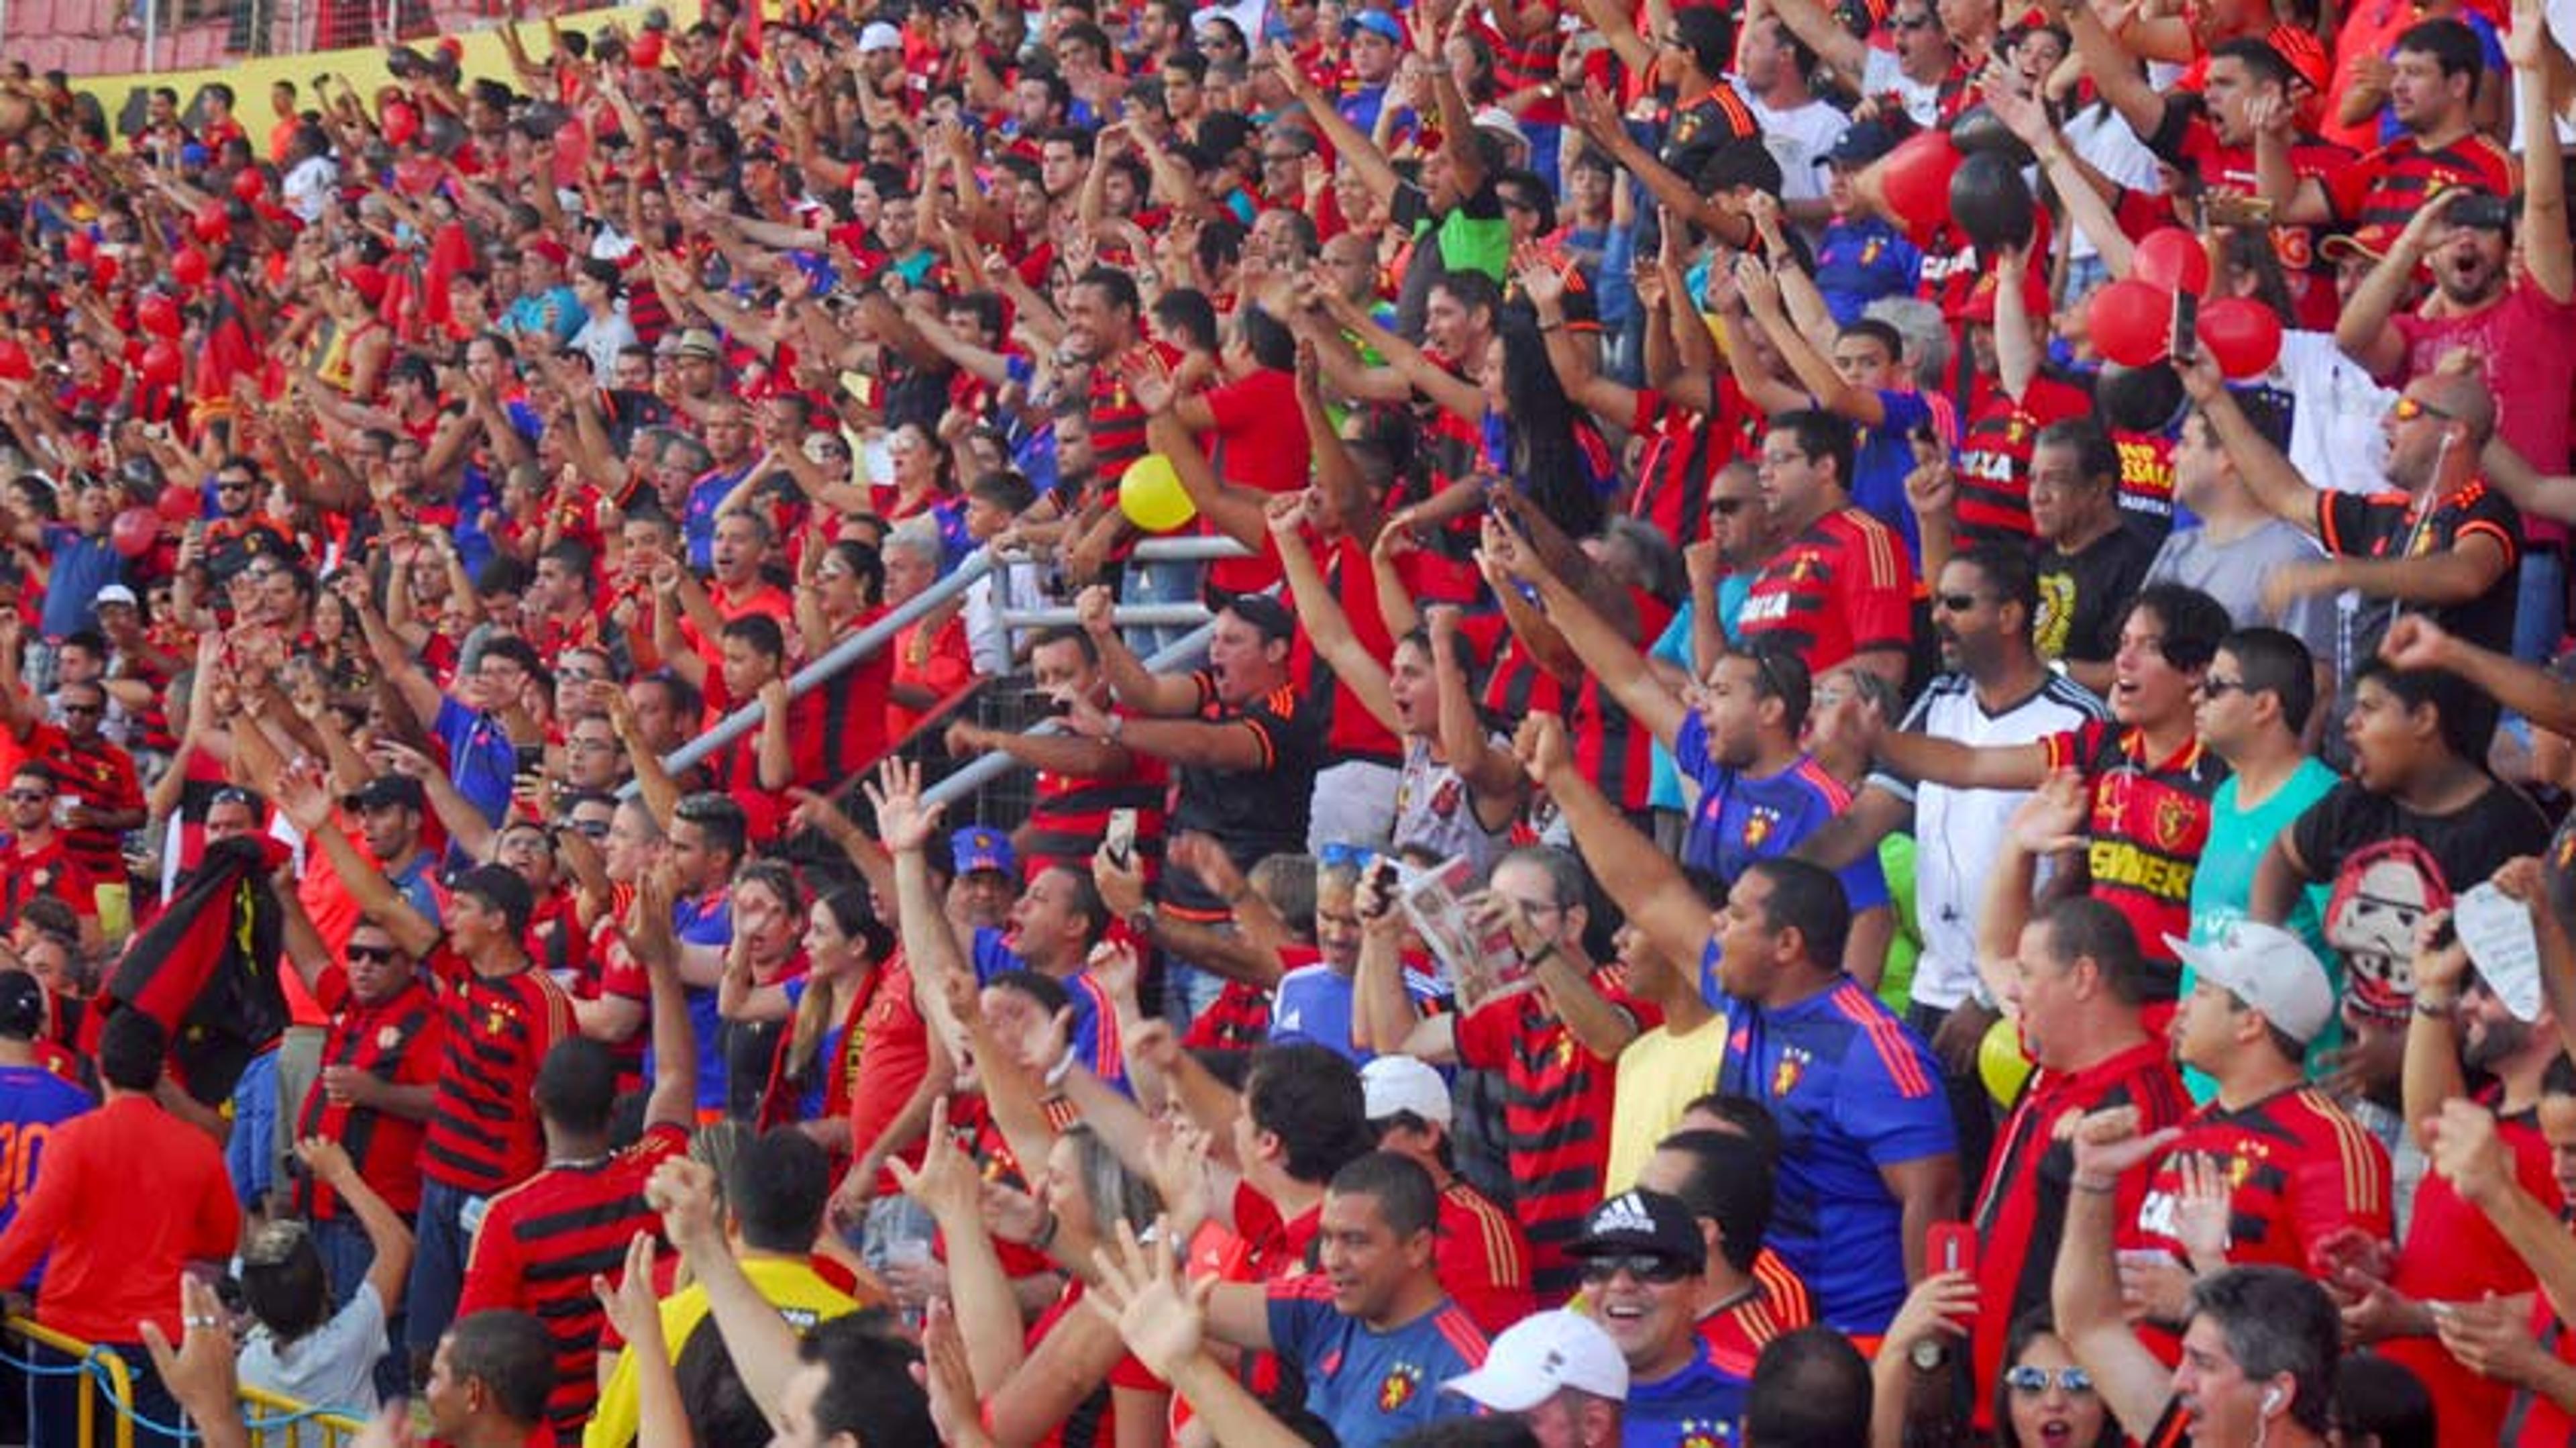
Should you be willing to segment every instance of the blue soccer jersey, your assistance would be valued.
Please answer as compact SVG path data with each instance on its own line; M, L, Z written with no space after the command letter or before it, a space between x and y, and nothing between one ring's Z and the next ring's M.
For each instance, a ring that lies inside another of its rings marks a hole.
M1695 1335L1696 1356L1684 1368L1654 1383L1632 1381L1622 1417L1622 1448L1720 1448L1740 1442L1747 1381L1718 1367L1706 1340Z
M91 1109L96 1104L82 1088L39 1066L0 1066L0 1232L5 1232L39 1178L46 1141L53 1128ZM41 1266L22 1283L0 1283L0 1287L32 1294L42 1277Z
M1772 1110L1783 1136L1776 1211L1765 1241L1803 1277L1814 1294L1820 1320L1848 1334L1882 1332L1905 1295L1900 1204L1882 1179L1881 1169L1956 1151L1955 1131L1937 1063L1923 1041L1860 983L1847 977L1801 1002L1769 1010L1732 997L1721 1006L1731 1023L1717 1078L1720 1090L1752 1096ZM1714 970L1714 942L1703 970Z
M1674 745L1676 766L1702 790L1686 835L1682 857L1685 866L1708 872L1730 884L1756 861L1783 856L1849 806L1851 793L1808 755L1770 777L1745 775L1713 759L1703 721L1695 710L1685 715ZM1890 896L1875 850L1838 873L1854 912L1888 903Z
M1085 971L1059 980L1071 998L1073 1015L1070 1044L1080 1065L1123 1093L1129 1089L1123 1062L1123 1044L1114 1000ZM979 985L988 983L995 977L1031 968L1006 945L1004 931L987 927L976 930L972 953L973 967Z
M1352 1028L1354 981L1320 962L1287 971L1276 986L1268 1041L1274 1044L1305 1042L1321 1045L1362 1066L1375 1054L1355 1045ZM1439 993L1436 983L1409 968L1403 973L1407 993L1418 1007L1437 999Z
M1306 1405L1346 1445L1377 1445L1438 1419L1474 1415L1477 1407L1465 1397L1441 1392L1441 1384L1481 1366L1488 1346L1482 1332L1455 1302L1444 1298L1434 1310L1390 1331L1376 1332L1334 1308L1329 1277L1314 1274L1270 1285L1268 1307L1269 1330L1277 1355L1300 1368L1307 1385Z

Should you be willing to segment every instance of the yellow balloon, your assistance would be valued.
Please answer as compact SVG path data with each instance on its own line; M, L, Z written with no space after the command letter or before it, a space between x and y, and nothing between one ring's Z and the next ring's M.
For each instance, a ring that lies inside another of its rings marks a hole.
M1981 1041L1978 1054L1978 1066L1980 1077L1997 1103L2008 1108L2015 1102L2034 1066L2022 1052L2016 1021L2004 1019L1993 1024Z
M1121 477L1119 497L1120 507L1125 517L1138 528L1148 533L1168 533L1187 524L1196 516L1196 509L1181 483L1170 459L1158 453L1149 453L1132 463Z

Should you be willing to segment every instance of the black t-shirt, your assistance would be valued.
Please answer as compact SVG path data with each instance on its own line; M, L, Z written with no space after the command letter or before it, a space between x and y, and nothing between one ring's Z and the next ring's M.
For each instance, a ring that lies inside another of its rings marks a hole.
M1248 871L1271 853L1302 854L1306 848L1314 780L1326 757L1327 710L1286 685L1240 708L1218 701L1213 675L1203 671L1194 677L1201 698L1197 719L1208 724L1246 724L1260 736L1265 758L1263 767L1244 771L1181 766L1174 771L1179 785L1171 831L1200 830L1220 842L1238 868ZM1177 870L1164 876L1164 903L1191 912L1224 915L1224 904L1205 892L1192 873Z
M2399 494L2321 493L2318 504L2319 535L2327 550L2336 556L2371 559L2431 557L2450 552L2472 534L2484 533L2502 549L2508 566L2489 590L2468 603L2422 609L2447 631L2495 652L2511 652L2516 606L2520 527L2519 513L2505 497L2478 479L2443 498L2420 518L2411 501Z
M2115 652L2112 622L2142 586L2158 548L2138 526L2125 522L2075 555L2049 548L2037 561L2040 604L2034 634L2041 657L2087 663L2108 663Z
M2431 911L2450 908L2459 893L2485 880L2512 857L2539 854L2551 835L2547 820L2530 800L2509 786L2494 784L2469 805L2446 815L2426 815L2407 808L2392 797L2348 781L2338 785L2294 823L2290 839L2313 880L2334 885L2325 920L2328 941L2346 965L2344 998L2361 1012L2401 1022L2411 1004L2414 923Z

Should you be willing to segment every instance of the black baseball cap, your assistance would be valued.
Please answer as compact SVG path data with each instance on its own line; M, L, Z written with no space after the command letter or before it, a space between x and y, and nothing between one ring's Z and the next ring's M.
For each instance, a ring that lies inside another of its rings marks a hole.
M1683 1263L1698 1271L1706 1267L1706 1244L1696 1221L1683 1201L1671 1195L1638 1187L1605 1201L1587 1217L1582 1232L1565 1250L1574 1258L1647 1254Z
M0 1038L32 1042L43 1033L46 1014L44 989L34 976L22 970L0 971Z

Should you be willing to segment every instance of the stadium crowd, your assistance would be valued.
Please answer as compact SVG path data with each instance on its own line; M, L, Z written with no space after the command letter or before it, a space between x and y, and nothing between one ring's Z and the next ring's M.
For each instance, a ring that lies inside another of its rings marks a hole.
M137 1442L285 1443L240 1391L366 1418L369 1445L1146 1445L2576 1444L2576 1356L2576 673L2565 669L2576 309L2563 145L2576 124L2576 8L2530 0L1742 0L789 2L642 25L513 24L501 73L469 76L452 41L392 53L392 84L156 91L118 127L59 74L0 82L0 1287L44 1330L0 1358L0 1441L89 1448L84 1343L126 1362ZM1026 810L940 781L995 756L1035 776Z

